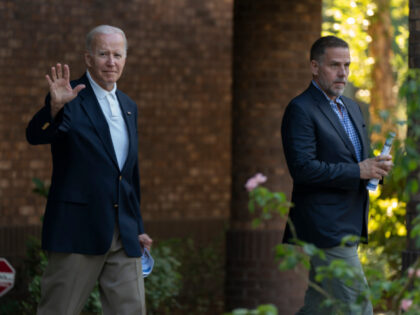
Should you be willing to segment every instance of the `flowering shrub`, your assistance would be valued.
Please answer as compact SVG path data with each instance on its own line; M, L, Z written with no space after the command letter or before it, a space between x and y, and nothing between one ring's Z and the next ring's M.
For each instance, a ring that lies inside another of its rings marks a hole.
M278 213L282 216L287 214L291 204L287 199L284 193L280 192L272 192L264 187L260 185L267 181L267 177L261 174L262 173L258 173L252 177L246 182L245 187L248 191L250 197L248 205L249 211L254 214L255 214L257 208L261 209L260 215L256 217L253 221L253 226L255 227L259 225L263 220L267 220L272 218L273 213Z
M324 305L330 308L333 314L347 314L350 310L357 311L365 299L369 299L375 307L392 314L399 315L402 311L409 315L420 314L420 258L412 266L405 274L392 274L392 280L382 269L374 268L365 268L365 272L368 279L370 288L364 290L356 303L349 305L337 300L326 292L317 283L323 280L338 277L350 284L361 281L363 276L350 266L343 260L338 259L332 261L329 265L317 268L316 282L309 281L308 285L315 289L325 297ZM257 174L248 180L245 186L249 193L249 211L255 214L257 207L261 210L260 217L254 220L254 225L258 225L263 220L270 219L275 213L287 219L294 237L295 246L287 244L280 244L276 246L276 257L279 261L279 270L296 270L300 264L309 270L309 260L311 256L317 255L321 258L326 257L323 251L312 244L306 243L297 238L292 222L286 216L292 204L287 201L284 193L271 191L261 185L268 179L262 174ZM391 199L389 200L376 200L377 212L373 211L373 215L380 215L379 212L385 210L390 220L385 222L389 228L385 231L386 236L404 237L406 233L405 227L398 223L400 221L393 222L394 215L404 215L400 211L404 204L399 204L397 200ZM411 237L416 239L418 248L420 245L420 216L414 220ZM241 314L261 314L254 310L237 309L233 311L232 315ZM349 236L342 239L342 244L354 240L356 236ZM375 231L381 230L381 226L371 227Z
M255 176L250 178L245 185L246 189L250 192L256 188L261 184L267 181L267 177L261 174L262 173L257 173Z
M401 302L401 309L404 311L408 311L411 307L413 303L413 301L409 299L403 299Z

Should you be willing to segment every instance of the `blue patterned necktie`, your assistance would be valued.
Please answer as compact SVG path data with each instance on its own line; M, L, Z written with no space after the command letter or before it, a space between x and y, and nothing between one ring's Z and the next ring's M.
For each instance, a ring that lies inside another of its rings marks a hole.
M350 118L347 110L345 106L340 102L342 101L336 101L338 102L331 101L331 105L338 116L340 121L351 141L355 150L357 159L359 163L361 160L361 155L362 149L359 137L355 128ZM338 107L339 105L340 110L339 112Z

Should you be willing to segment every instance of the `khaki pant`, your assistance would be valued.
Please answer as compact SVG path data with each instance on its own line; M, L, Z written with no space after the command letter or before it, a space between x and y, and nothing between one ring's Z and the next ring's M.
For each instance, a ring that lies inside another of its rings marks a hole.
M37 315L78 315L82 310L89 296L97 281L99 281L100 295L104 315L146 315L144 288L142 273L141 258L128 257L124 251L119 235L118 229L116 228L110 250L104 255L87 255L49 252L49 262L41 281L41 299L38 309Z
M310 282L315 282L315 269L319 266L324 266L330 264L332 260L339 259L345 260L350 265L358 270L363 279L362 281L349 285L340 279L326 279L320 283L316 283L319 285L332 296L348 305L352 303L355 303L361 291L367 287L367 282L364 276L363 270L357 252L357 245L346 247L335 247L327 249L324 249L326 256L326 260L322 260L318 256L310 258L311 267L309 275ZM321 306L322 302L325 300L323 296L310 286L305 293L304 305L297 314L301 315L305 314L316 315L336 314L333 310ZM372 315L373 313L372 304L365 299L358 310L347 310L341 314L356 315Z

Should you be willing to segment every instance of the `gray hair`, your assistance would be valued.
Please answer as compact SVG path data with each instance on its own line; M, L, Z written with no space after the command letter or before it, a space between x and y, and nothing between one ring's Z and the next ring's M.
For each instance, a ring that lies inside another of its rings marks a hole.
M108 25L99 25L92 29L86 36L86 50L91 54L93 53L92 48L92 44L93 40L97 34L119 34L123 37L124 41L125 49L125 53L127 53L128 44L127 41L124 31L117 27L112 26Z

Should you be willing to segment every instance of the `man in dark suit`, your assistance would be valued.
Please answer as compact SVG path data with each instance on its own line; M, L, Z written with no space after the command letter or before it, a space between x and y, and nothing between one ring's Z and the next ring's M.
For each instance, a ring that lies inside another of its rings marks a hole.
M391 156L368 158L369 144L366 127L361 111L357 103L342 95L349 74L350 56L348 44L335 36L328 36L319 38L312 46L310 60L313 79L308 89L291 101L287 107L282 121L282 138L284 151L288 167L293 180L292 202L295 206L291 208L290 215L298 239L314 244L318 247L324 249L327 257L325 261L316 256L311 258L310 280L315 282L315 269L319 266L324 265L334 259L343 259L352 266L358 269L364 279L363 272L357 253L357 243L349 243L343 247L339 247L343 237L354 235L367 242L368 203L367 180L371 178L380 179L388 173L392 166ZM354 303L367 282L348 285L338 279L318 283L330 294L346 304ZM305 304L298 314L327 314L329 310L321 309L323 297L310 286L305 295ZM360 311L353 313L349 310L348 314L372 314L372 304L365 300ZM293 235L291 227L287 225L284 237L285 241L292 241Z
M46 77L50 90L43 108L34 115L27 128L27 139L32 144L51 144L53 167L50 190L43 222L42 246L48 253L49 262L41 282L42 297L38 309L38 315L79 314L95 284L98 280L104 314L146 314L141 262L142 247L150 248L152 241L144 231L140 208L140 193L137 130L137 106L129 97L117 89L116 84L123 71L126 59L127 43L124 32L119 28L103 25L92 30L87 34L85 60L88 71L78 80L70 82L70 68L66 65L57 64Z

